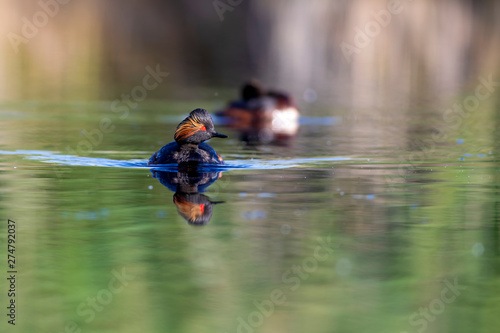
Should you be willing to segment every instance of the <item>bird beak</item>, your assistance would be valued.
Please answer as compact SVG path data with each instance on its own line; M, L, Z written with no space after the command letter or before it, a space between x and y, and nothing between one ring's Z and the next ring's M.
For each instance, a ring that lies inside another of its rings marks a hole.
M227 138L228 136L217 132L213 132L215 133L212 133L212 137Z
M210 201L210 203L214 205L221 204L225 203L225 201Z

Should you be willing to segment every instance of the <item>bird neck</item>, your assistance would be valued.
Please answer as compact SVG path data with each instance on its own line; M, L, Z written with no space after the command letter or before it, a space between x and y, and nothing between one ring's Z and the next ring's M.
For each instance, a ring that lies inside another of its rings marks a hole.
M198 149L198 145L200 144L192 143L180 143L178 142L180 149L187 150L194 150Z

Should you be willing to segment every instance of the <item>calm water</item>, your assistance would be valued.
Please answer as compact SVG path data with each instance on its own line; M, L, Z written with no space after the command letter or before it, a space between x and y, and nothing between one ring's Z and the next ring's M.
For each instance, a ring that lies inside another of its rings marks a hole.
M308 108L297 139L288 146L246 147L238 141L236 132L219 127L231 139L210 141L212 146L228 161L227 169L206 171L201 175L178 174L167 168L160 176L144 165L147 158L163 144L171 141L174 128L188 111L202 104L210 110L212 102L145 103L123 120L109 111L109 103L43 103L3 104L0 109L2 128L0 135L0 198L2 257L6 257L7 218L17 221L17 332L177 332L493 332L500 326L500 290L499 233L500 173L496 101L490 100L456 126L442 117L443 107L402 110L331 110L323 108ZM2 327L6 327L7 281L4 277L0 281L2 297ZM108 118L113 130L101 135L95 132L103 118ZM185 217L200 212L204 225L190 225Z

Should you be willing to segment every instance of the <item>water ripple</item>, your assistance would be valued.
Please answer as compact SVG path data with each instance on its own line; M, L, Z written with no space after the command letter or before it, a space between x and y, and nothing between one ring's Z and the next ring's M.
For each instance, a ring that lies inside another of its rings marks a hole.
M147 160L142 159L122 160L117 160L105 158L87 157L59 154L58 152L30 150L19 150L15 151L0 151L0 155L24 155L24 159L34 160L46 163L71 166L89 166L104 167L127 168L153 168L162 171L177 171L179 167L175 164L156 166L152 167L147 165ZM357 159L346 157L324 157L320 158L298 158L286 160L261 160L257 159L245 160L231 160L227 161L225 166L202 165L197 168L201 171L225 171L233 169L283 169L301 167L307 166L312 164L317 165L331 164L333 162L357 160Z

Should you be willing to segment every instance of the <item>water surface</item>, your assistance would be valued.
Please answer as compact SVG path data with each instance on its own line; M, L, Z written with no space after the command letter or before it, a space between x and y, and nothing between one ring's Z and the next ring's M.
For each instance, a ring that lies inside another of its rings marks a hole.
M498 120L493 103L481 107L458 128L449 125L436 110L333 110L322 108L307 110L312 116L303 119L298 138L287 146L247 146L238 141L236 132L219 128L231 138L209 143L227 160L227 167L204 171L208 178L194 180L168 167L164 170L175 184L162 183L145 162L154 151L171 140L174 128L192 104L159 102L147 104L124 120L109 112L109 103L73 103L59 104L34 102L4 105L0 109L2 125L0 152L0 216L15 220L18 227L18 332L59 332L76 327L85 332L491 332L500 324L499 231L500 169L498 161ZM187 208L212 214L203 225L191 225L181 213L190 211L174 204L174 197L197 201ZM102 118L109 118L115 127L110 133L95 133ZM0 289L7 290L6 279L1 279ZM192 182L179 189L183 178ZM8 230L1 228L2 244Z

